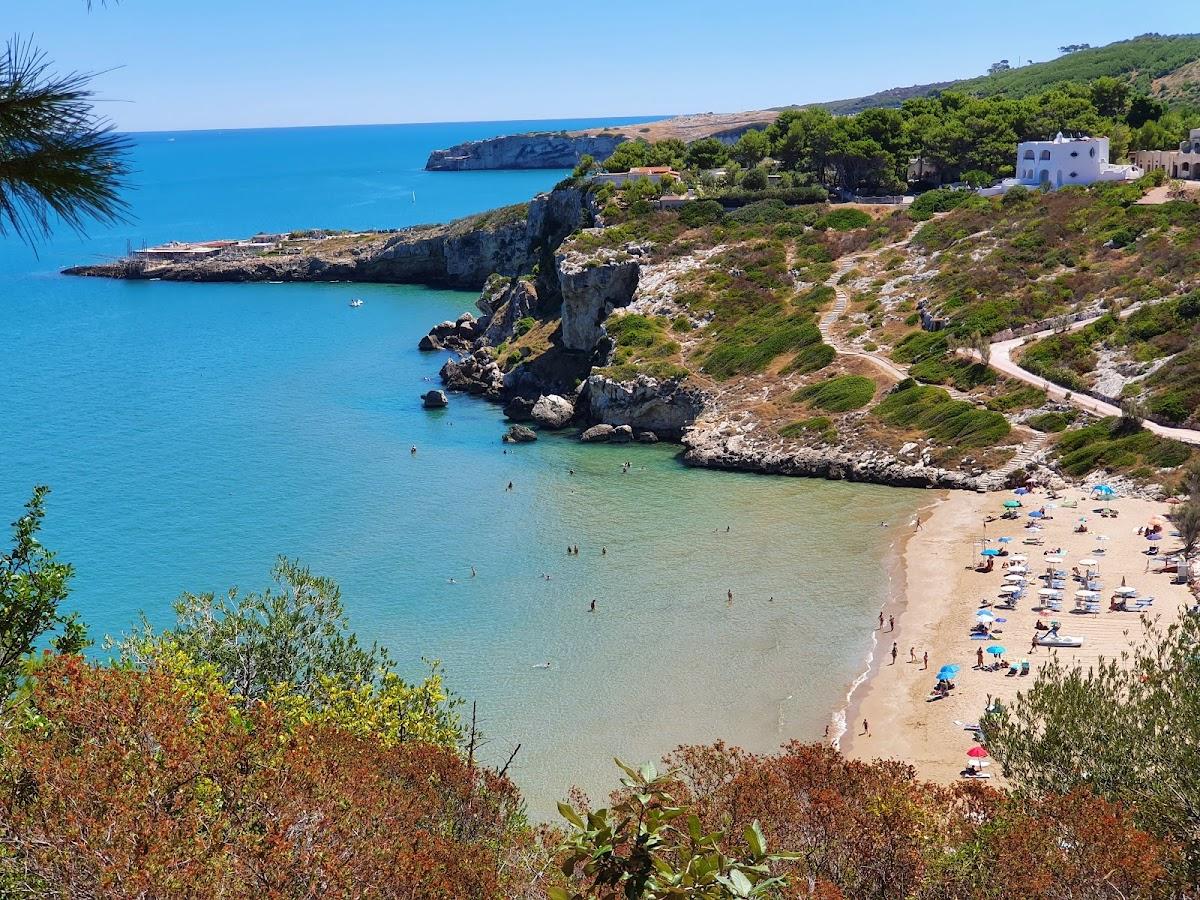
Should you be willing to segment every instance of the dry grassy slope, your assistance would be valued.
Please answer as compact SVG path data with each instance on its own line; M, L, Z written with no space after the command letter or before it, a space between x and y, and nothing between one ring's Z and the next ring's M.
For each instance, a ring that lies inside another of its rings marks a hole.
M681 139L686 143L716 135L737 134L751 127L767 127L778 115L778 110L760 110L732 113L708 113L678 116L657 121L637 124L602 127L570 132L570 136L593 136L606 133L624 134L633 139L643 139L651 142L671 138Z

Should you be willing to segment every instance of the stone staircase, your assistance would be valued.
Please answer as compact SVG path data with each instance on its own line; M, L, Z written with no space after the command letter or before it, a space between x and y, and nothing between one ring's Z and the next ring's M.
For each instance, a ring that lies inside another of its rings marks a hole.
M1002 467L979 477L977 491L982 492L999 490L1004 488L1010 475L1014 472L1026 466L1039 453L1045 448L1049 440L1049 435L1045 433L1036 433L1032 440L1026 442L1012 459Z

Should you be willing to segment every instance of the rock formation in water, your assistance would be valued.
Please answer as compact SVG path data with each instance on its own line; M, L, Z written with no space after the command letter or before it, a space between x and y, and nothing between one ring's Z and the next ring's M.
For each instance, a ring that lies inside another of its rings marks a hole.
M572 135L562 132L538 132L532 133L500 136L482 140L466 142L444 149L432 151L425 168L430 171L494 170L502 169L572 169L584 154L601 160L610 156L617 146L629 139L625 134Z

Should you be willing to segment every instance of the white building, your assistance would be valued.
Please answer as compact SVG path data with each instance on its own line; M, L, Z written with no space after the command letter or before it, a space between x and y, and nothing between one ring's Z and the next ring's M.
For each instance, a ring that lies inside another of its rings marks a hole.
M1003 193L1018 184L1033 189L1045 184L1055 189L1069 185L1087 185L1102 181L1122 181L1136 179L1144 173L1137 165L1113 165L1109 159L1109 139L1105 137L1066 137L1060 132L1051 141L1028 141L1017 144L1016 177L1007 179L992 187L983 189L979 193L989 196Z

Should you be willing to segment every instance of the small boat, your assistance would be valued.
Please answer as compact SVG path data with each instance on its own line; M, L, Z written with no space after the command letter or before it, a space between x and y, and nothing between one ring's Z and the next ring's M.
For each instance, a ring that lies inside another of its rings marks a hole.
M349 303L350 308L359 308L364 305L364 301L359 298L353 298Z
M1082 647L1083 642L1083 638L1077 636L1063 635L1051 632L1038 638L1036 642L1039 646L1059 648L1077 648Z

